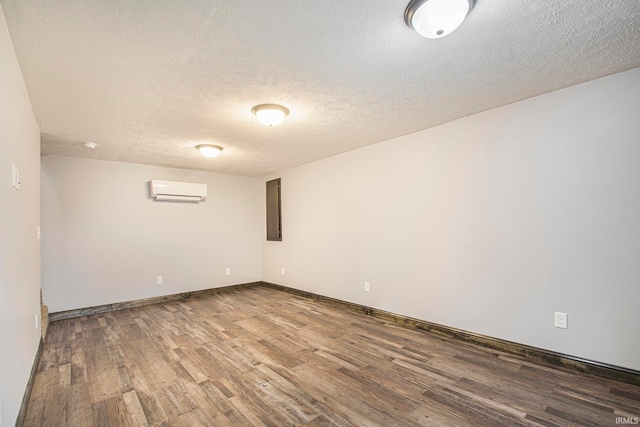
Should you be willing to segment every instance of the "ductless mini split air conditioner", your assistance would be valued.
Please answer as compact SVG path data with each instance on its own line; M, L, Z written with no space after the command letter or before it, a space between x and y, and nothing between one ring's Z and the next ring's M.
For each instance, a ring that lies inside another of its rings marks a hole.
M149 183L149 193L152 198L159 201L171 201L196 202L205 201L207 196L207 184L157 180L151 180Z

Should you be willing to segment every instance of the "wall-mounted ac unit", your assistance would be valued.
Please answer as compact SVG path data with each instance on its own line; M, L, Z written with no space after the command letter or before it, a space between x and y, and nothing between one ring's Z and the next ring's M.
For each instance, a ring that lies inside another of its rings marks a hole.
M151 180L149 183L149 190L150 196L156 200L175 201L198 202L206 200L207 194L207 184L181 182L158 180Z

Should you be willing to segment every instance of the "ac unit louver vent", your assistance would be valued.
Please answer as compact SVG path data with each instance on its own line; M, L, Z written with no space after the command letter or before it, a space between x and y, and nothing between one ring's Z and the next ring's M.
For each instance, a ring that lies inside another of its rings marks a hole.
M152 198L159 201L169 201L198 202L206 200L207 194L207 184L157 180L151 180L149 183L149 193Z

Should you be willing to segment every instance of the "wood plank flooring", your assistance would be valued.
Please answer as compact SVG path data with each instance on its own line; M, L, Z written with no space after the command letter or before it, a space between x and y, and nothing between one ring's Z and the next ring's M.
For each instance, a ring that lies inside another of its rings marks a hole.
M50 326L26 415L25 426L324 426L613 426L640 416L640 387L533 364L514 356L391 324L265 287L253 288L53 322Z

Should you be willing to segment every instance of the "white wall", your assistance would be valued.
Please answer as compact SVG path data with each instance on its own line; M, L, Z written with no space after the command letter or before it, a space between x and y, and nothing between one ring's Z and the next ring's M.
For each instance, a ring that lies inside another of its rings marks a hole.
M261 280L260 213L260 183L258 179L168 168L55 156L42 157L42 281L45 301L53 312ZM203 203L156 202L147 197L147 181L157 179L204 183L208 185L208 199ZM156 285L156 278L163 275L163 285ZM225 268L231 268L231 276L225 276Z
M444 125L281 172L264 179L282 178L283 218L283 242L263 242L263 280L276 283L470 331L624 367L640 370L640 94L640 69L635 69L448 123ZM569 313L569 330L553 328L554 310ZM371 293L363 292L364 281L371 282ZM280 274L280 267L286 267L286 276Z
M0 407L3 425L14 425L37 350L41 332L35 328L35 315L40 313L40 246L36 236L40 218L40 134L7 28L3 10L0 5L0 343L2 347L0 354ZM12 188L12 164L18 168L22 183L19 192Z

